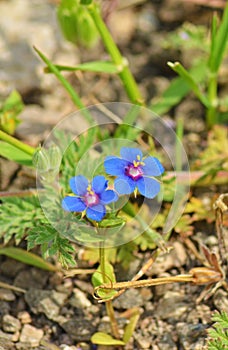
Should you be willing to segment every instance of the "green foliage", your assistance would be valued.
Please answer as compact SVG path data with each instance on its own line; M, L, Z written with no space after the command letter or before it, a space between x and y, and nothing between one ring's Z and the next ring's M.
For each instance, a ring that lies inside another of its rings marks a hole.
M228 315L225 311L221 311L221 313L215 313L212 317L212 321L215 322L209 330L208 329L209 338L207 346L207 350L223 350L228 348Z
M227 152L228 147L227 128L222 126L217 125L209 132L208 137L207 146L205 150L200 154L199 159L197 159L193 165L193 170L201 170L205 172L202 178L199 179L198 182L200 185L200 181L208 178L212 180L216 176L219 171L228 171Z
M62 266L67 267L70 265L73 266L76 264L72 254L74 254L75 250L73 246L68 239L61 237L59 233L56 229L51 226L47 224L39 227L35 227L29 230L29 233L27 238L28 242L28 249L31 249L37 245L41 246L42 255L43 255L45 259L52 256L57 255L58 259Z
M106 283L115 283L116 281L116 279L113 267L108 261L105 261L104 266L104 270L103 272L100 264L96 271L92 276L92 281L94 288L98 287L103 284ZM107 290L100 288L97 292L98 297L102 298L102 300L109 299L117 293L117 291L113 290Z
M39 256L27 251L26 250L15 247L2 247L4 248L0 248L0 255L5 255L16 260L26 264L34 266L39 268L42 269L50 271L57 271L58 269L57 267L44 260L40 257Z
M13 134L17 126L20 122L20 120L18 116L22 111L24 107L24 105L20 95L17 91L14 90L4 102L4 103L0 105L0 129L10 134Z
M5 197L1 198L2 204L0 207L0 215L1 219L0 228L0 237L2 237L5 245L14 237L16 244L19 244L26 234L29 229L43 224L47 222L47 220L43 214L40 204L36 196L32 196L30 197Z
M114 346L116 345L116 346L120 345L121 346L125 345L125 342L114 338L108 334L107 334L103 332L95 332L91 338L91 342L94 344Z
M19 164L24 165L31 167L32 167L33 163L32 162L32 156L20 149L6 142L2 141L0 141L0 156L1 156L7 159L14 161Z
M56 68L60 71L86 71L91 72L102 73L115 74L119 72L119 71L118 67L111 62L107 61L94 61L92 62L87 62L80 64L79 64L76 66L70 67L72 66L55 65ZM50 69L48 67L44 69L46 73L50 73Z

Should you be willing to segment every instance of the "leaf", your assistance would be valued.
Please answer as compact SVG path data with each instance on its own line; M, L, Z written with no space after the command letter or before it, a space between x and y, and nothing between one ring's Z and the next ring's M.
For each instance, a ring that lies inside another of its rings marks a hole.
M190 87L184 79L180 77L173 79L168 88L163 92L162 96L158 100L157 98L152 101L150 108L153 112L159 114L157 115L163 114L170 110L174 106L178 104L190 91ZM207 70L205 64L205 60L201 60L200 62L189 70L190 73L197 83L201 83L205 79Z
M76 106L83 110L81 112L89 123L93 123L93 119L89 111L85 107L79 96L76 92L72 86L65 78L52 62L40 51L36 48L34 47L35 50L48 67L51 72L53 73L63 86L69 94L71 97Z
M102 332L97 332L91 337L91 341L93 344L106 345L125 345L125 342L114 338L107 334Z
M216 34L215 33L215 29L213 29L213 33L211 44L211 48L209 61L209 65L210 69L213 73L218 71L222 61L226 48L228 41L228 3L227 3L225 8L221 22Z
M129 322L125 328L124 332L123 341L127 344L133 334L137 324L138 320L140 316L139 310L137 309L134 313L132 317L130 318Z
M32 156L15 147L10 144L3 141L0 141L0 156L1 156L10 160L17 162L17 163L31 167L33 166L32 160Z
M176 62L172 63L173 62L167 62L168 66L175 71L178 75L184 79L194 93L201 102L205 107L209 107L209 102L206 96L206 95L203 94L199 88L197 81L195 79L192 74L185 69L180 62Z
M100 73L116 74L120 72L120 69L116 65L109 61L94 61L92 62L87 62L73 66L55 65L56 68L60 71L86 71ZM50 68L46 67L45 69L45 73L51 73Z
M104 277L101 268L101 264L96 271L92 276L92 283L95 288L105 283L115 283L116 281L115 275L114 272L113 267L110 263L106 261L104 265ZM100 290L97 292L98 296L104 300L107 299L109 299L117 293L117 291L113 290L98 289Z
M46 270L51 271L58 271L58 268L44 260L40 257L32 253L19 248L13 247L2 247L4 248L0 248L0 254L5 255L9 257L24 263L30 265Z

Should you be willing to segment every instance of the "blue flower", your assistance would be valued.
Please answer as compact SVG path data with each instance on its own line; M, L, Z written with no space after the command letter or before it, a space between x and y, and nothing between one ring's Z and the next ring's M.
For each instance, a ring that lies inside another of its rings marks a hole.
M105 158L104 165L105 169L108 175L117 176L114 182L114 187L117 192L121 195L126 194L130 194L138 189L139 193L143 195L144 197L152 199L157 195L160 190L160 182L153 176L160 176L164 171L163 167L158 159L150 156L144 159L141 150L137 148L133 148L123 147L120 152L121 158L114 156L109 156Z
M117 200L118 198L117 194L112 190L107 189L108 185L108 180L106 180L104 176L95 176L91 183L82 175L78 175L70 179L70 187L72 191L76 196L69 196L65 197L62 201L62 206L64 210L75 212L80 212L85 213L86 217L89 219L97 221L101 221L106 214L106 210L105 205L109 204Z

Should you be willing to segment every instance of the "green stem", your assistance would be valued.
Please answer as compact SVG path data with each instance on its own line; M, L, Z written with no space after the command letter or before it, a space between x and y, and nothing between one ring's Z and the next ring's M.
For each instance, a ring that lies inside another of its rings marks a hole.
M109 31L100 14L98 6L94 3L93 3L87 7L100 34L104 44L113 61L120 70L118 74L123 84L127 94L130 100L134 103L139 105L143 105L144 101L139 90L136 82L128 66L127 60L122 56L111 35Z
M175 153L176 167L176 171L181 171L182 169L182 145L181 145L183 138L184 126L183 117L182 119L181 117L177 119L176 136Z
M114 311L111 299L110 301L105 302L106 308L106 310L109 317L111 328L113 335L116 339L120 339L120 338L117 321L116 320ZM103 279L103 282L106 283L108 282L106 277L105 268L105 249L102 242L99 247L100 263L101 271Z
M22 142L15 138L0 130L0 139L23 151L29 155L33 155L36 149Z
M207 125L209 128L216 124L217 120L217 107L218 103L217 88L217 74L213 72L210 72L210 77L208 87L208 99L210 103L210 107L208 108L206 117L207 123Z

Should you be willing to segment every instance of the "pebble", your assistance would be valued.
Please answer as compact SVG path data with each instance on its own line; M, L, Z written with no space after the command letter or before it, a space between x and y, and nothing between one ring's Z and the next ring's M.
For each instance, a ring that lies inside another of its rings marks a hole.
M48 319L55 320L55 318L59 316L60 306L62 306L64 303L67 296L65 293L61 293L54 291L43 290L31 288L25 295L25 299L27 303L31 309L35 314L44 313L47 317Z
M0 329L0 350L15 350L14 343L10 340L5 337L4 338L4 334Z
M184 300L182 295L180 293L176 292L168 291L164 296L164 298L159 300L157 307L155 311L156 317L160 318L164 320L172 318L179 319L180 319L182 315L186 313L189 307L187 300Z
M73 295L70 300L69 302L70 304L71 305L77 308L82 308L82 309L86 308L90 308L92 305L92 304L86 296L84 292L83 292L79 289L78 288L74 288L73 291Z
M14 285L21 288L25 289L34 288L42 288L44 287L46 283L48 278L48 274L47 271L42 270L35 268L31 268L29 269L23 270L18 273L14 281Z
M21 329L21 325L20 321L16 318L8 314L6 315L4 315L2 321L2 327L5 332L11 333L15 333Z
M119 297L118 298L114 300L113 304L114 308L119 309L129 309L133 307L141 306L145 303L144 302L143 298L139 290L135 289L129 289Z
M11 290L3 288L0 288L0 300L9 301L13 301L15 300L15 296L14 294Z
M20 311L17 316L19 320L20 320L22 324L28 324L32 322L32 320L30 314L26 311Z
M228 313L228 303L227 292L221 289L217 290L213 297L213 302L215 306L220 312L223 311L227 313Z
M25 325L24 325L20 336L20 340L19 344L27 346L27 348L31 347L35 347L39 346L41 340L44 334L42 329L38 329L33 326L27 324ZM17 347L18 349L18 346Z
M89 341L91 337L94 333L95 332L95 328L90 320L89 320L82 316L83 317L74 317L69 320L65 323L60 326L65 330L65 332L69 334L74 341L80 342Z

